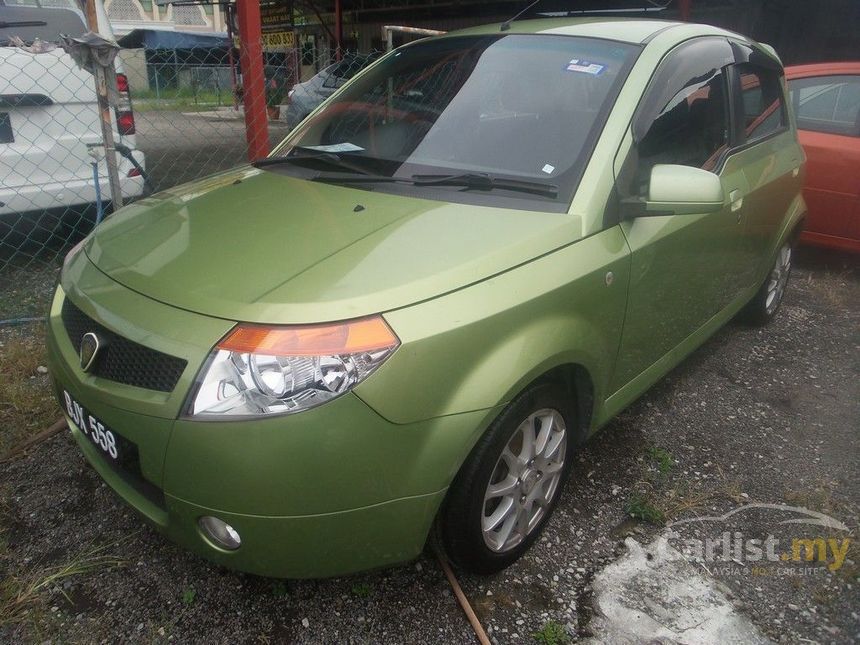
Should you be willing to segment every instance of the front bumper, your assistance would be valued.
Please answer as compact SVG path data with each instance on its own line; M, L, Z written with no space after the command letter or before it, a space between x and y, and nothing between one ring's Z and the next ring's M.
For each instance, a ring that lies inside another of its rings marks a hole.
M188 369L172 394L163 394L108 381L83 372L75 361L77 352L66 333L60 314L65 294L61 286L55 296L49 321L48 348L50 370L55 380L96 417L139 448L138 478L116 471L68 417L71 432L85 456L105 481L130 505L167 536L188 549L225 566L261 575L280 577L325 577L394 564L419 555L447 487L469 450L476 430L486 422L487 411L470 412L402 425L388 422L352 393L317 408L294 415L250 421L199 422L180 417L181 401L203 359L190 348ZM113 331L131 333L137 341L158 344L161 351L179 350L174 341L155 338L156 334L124 327L122 320L157 320L169 330L195 323L187 312L169 309L121 287L103 275L79 266L66 271L84 273L70 288L75 304ZM213 545L199 532L198 519L210 514L232 525L242 537L242 547L228 552ZM197 340L201 347L216 342L223 332L221 320L213 327L197 325L213 338ZM92 293L111 296L109 317L101 304L87 301ZM74 291L87 282L94 290Z
M445 491L394 500L370 506L338 512L295 516L265 516L228 512L196 504L166 493L161 504L152 501L112 470L76 425L67 417L73 436L87 459L108 485L161 532L185 548L223 566L263 576L290 578L313 578L339 575L408 561L420 553ZM215 516L233 526L242 537L242 546L233 552L218 548L201 534L197 520L204 515Z

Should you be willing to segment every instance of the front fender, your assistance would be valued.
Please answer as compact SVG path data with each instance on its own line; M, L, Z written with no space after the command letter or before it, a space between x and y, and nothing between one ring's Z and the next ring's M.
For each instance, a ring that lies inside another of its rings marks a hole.
M354 392L386 419L401 424L470 411L487 410L505 404L540 375L559 365L574 363L586 368L593 382L595 401L602 400L617 354L626 302L629 267L628 249L620 229L616 226L461 290L409 307L384 314L403 344L381 368Z

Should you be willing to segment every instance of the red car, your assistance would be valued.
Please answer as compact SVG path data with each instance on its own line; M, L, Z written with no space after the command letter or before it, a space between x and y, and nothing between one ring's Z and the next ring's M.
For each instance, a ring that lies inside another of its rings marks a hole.
M785 70L799 132L799 138L808 158L804 194L808 209L806 228L800 239L812 244L856 252L860 252L860 61L789 66Z

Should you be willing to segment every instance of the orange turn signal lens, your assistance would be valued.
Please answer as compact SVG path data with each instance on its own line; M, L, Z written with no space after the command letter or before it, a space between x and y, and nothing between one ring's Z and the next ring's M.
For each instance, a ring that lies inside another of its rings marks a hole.
M240 324L218 344L218 349L236 352L283 356L315 356L349 354L395 348L400 341L380 315L346 322L328 324L274 327L246 324Z

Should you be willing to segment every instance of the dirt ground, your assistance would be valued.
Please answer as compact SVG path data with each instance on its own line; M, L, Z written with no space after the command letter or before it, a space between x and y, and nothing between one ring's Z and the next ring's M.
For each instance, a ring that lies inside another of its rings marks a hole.
M727 597L765 636L779 643L848 643L860 641L860 553L856 544L860 514L860 270L852 257L801 250L782 310L771 326L762 329L731 323L598 435L580 453L558 509L537 545L511 569L491 577L459 576L463 588L494 642L572 643L592 635L592 577L623 553L625 537L646 543L678 520L723 514L749 504L785 504L823 513L848 526L848 531L826 532L850 545L843 563L837 569L817 565L814 572L786 574L784 568L700 566L707 575L718 580ZM313 581L279 581L230 572L182 551L147 526L102 483L65 431L13 460L0 463L0 642L110 642L469 643L475 638L436 561L428 554L401 567L344 578ZM0 327L0 458L60 415L47 394L47 375L42 373L41 323ZM41 312L54 279L52 270L0 277L0 319ZM819 535L769 514L751 512L734 515L730 528L752 539L774 534L783 539ZM688 539L710 530L692 523L672 527Z

